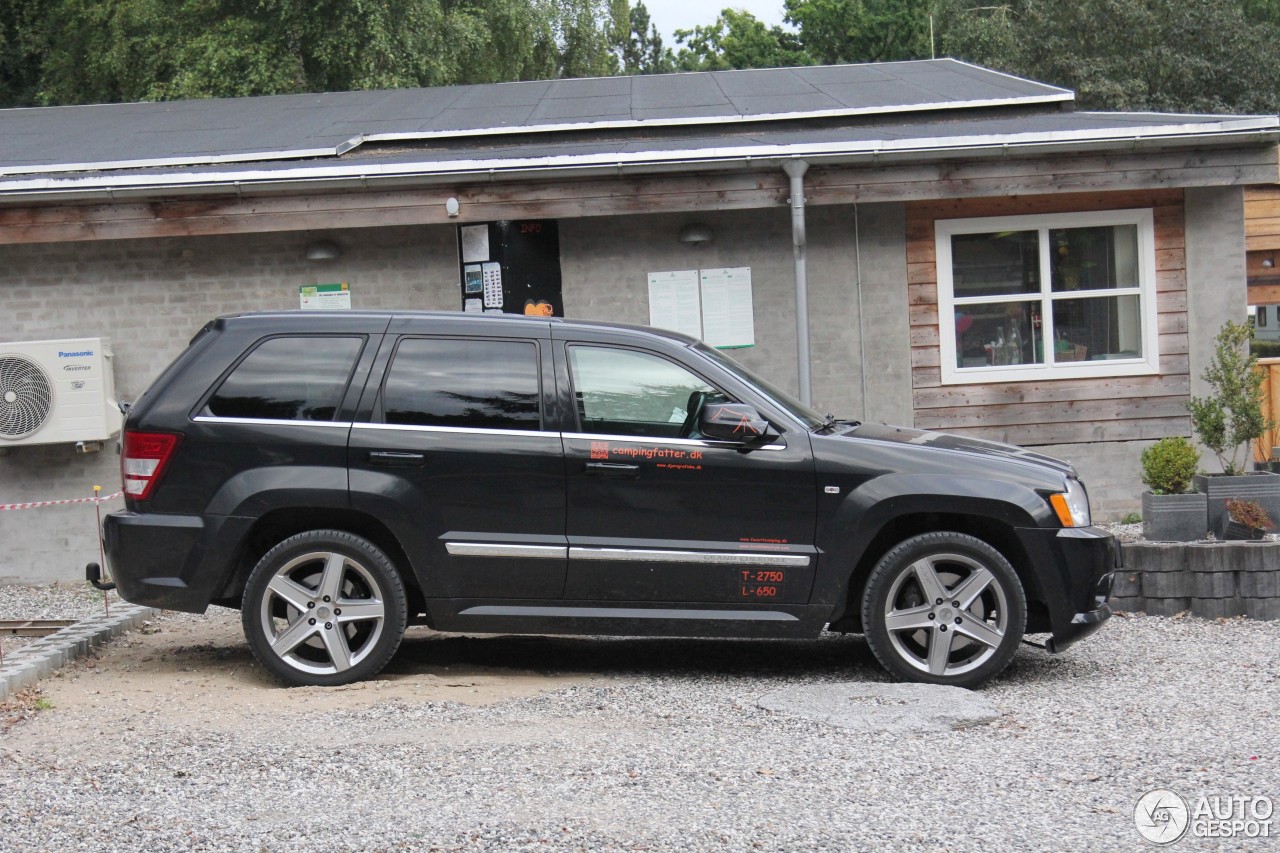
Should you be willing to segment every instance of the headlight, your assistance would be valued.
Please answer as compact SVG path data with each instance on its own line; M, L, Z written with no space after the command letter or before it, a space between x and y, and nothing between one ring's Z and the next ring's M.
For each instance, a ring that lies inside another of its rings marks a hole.
M1066 492L1049 495L1050 502L1061 524L1065 527L1085 527L1091 525L1091 518L1087 494L1082 483L1074 479L1067 479L1066 484Z

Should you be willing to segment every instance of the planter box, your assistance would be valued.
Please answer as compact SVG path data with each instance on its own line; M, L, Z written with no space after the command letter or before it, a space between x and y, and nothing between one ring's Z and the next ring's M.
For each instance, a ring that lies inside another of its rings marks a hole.
M1280 523L1280 474L1265 472L1252 472L1247 474L1230 476L1221 474L1196 474L1193 478L1193 487L1208 497L1206 529L1214 528L1225 510L1226 501L1231 498L1257 502L1274 522Z
M1143 536L1150 541L1192 541L1204 538L1208 529L1207 520L1208 495L1201 493L1174 495L1157 495L1143 491L1142 499Z
M1261 541L1267 532L1261 528L1255 528L1233 519L1228 511L1223 512L1214 534L1220 539L1230 541Z

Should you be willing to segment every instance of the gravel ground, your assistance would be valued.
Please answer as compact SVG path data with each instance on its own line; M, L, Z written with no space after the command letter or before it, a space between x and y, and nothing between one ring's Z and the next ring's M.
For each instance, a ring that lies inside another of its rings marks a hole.
M38 619L77 620L103 612L103 594L81 582L52 584L40 586L14 585L0 585L0 620ZM19 636L0 633L0 649L6 654L37 638ZM109 601L114 602L120 600L112 593Z
M1057 657L1024 647L1009 670L982 692L1000 711L996 722L955 731L895 734L839 728L757 708L755 697L792 686L885 680L861 637L769 642L453 636L414 631L378 681L335 690L278 688L268 681L238 636L237 614L215 609L207 617L167 616L44 684L47 709L0 737L0 849L25 851L686 850L952 851L1140 849L1133 806L1144 792L1167 787L1185 796L1279 795L1280 623L1118 616L1100 633ZM1271 840L1184 840L1173 849L1271 850ZM474 694L508 682L533 686L522 695Z

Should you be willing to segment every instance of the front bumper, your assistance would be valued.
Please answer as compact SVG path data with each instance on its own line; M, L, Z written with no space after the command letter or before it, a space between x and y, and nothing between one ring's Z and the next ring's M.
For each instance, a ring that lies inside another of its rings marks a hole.
M1076 613L1066 627L1055 631L1046 644L1046 649L1051 653L1060 653L1071 645L1097 632L1112 615L1112 610L1108 602L1116 572L1106 572L1099 580L1095 592L1095 608Z
M1050 639L1045 645L1050 652L1060 652L1099 630L1113 614L1108 603L1116 570L1123 567L1123 557L1117 541L1109 532L1096 527L1054 529L1024 528L1017 531L1035 571L1035 578L1029 595L1041 604L1047 614Z

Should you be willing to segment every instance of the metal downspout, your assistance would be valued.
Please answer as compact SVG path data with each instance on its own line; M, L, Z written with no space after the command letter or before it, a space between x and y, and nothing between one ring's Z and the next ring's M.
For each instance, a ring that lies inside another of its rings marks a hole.
M803 178L808 168L808 163L800 158L786 161L783 167L790 180L790 200L795 270L795 294L799 391L800 400L807 405L811 404L810 339L807 294L805 205Z

